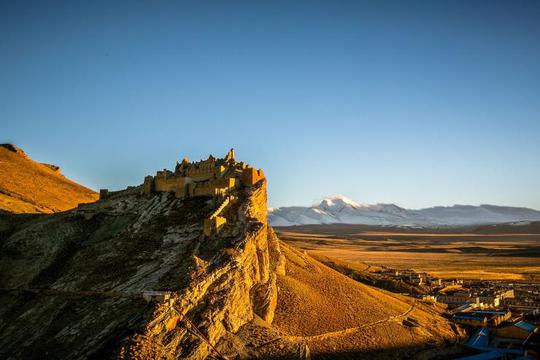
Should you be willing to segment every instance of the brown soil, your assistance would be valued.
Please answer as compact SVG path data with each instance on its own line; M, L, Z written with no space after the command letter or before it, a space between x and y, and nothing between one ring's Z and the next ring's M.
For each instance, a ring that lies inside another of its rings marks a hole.
M1 144L0 149L0 210L16 213L50 213L67 210L75 207L80 203L94 202L99 198L97 193L66 178L61 174L59 168L53 165L39 163L32 160L20 149L8 144Z

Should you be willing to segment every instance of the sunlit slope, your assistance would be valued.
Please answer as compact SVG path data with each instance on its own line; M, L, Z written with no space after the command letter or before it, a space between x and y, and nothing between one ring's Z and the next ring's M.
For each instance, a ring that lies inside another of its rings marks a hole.
M408 297L402 296L361 284L333 270L303 253L282 243L282 251L286 258L286 275L278 277L279 288L278 303L273 324L288 336L290 340L300 340L308 345L313 355L345 357L353 354L379 357L387 352L392 352L394 357L401 357L412 354L436 344L456 341L457 335L449 322L441 316L441 310L433 305L425 304Z
M95 192L68 179L61 175L59 168L55 166L36 162L31 159L20 149L8 144L0 144L0 210L16 213L50 213L74 208L80 203L94 202L99 197Z

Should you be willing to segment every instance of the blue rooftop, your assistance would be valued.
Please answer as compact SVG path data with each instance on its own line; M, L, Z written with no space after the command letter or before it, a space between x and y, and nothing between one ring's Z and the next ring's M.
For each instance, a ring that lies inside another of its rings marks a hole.
M454 315L454 319L461 319L472 320L476 320L483 321L484 317L483 316L465 315Z
M532 324L528 323L524 321L520 321L515 324L513 324L517 327L529 332L533 332L535 330L536 326Z
M490 332L488 328L482 328L470 338L466 345L473 348L484 348L488 346L489 340L489 334Z
M465 310L471 307L472 305L471 303L467 303L467 304L461 306L453 310L456 311L460 311Z
M471 313L484 314L497 314L502 315L506 314L506 311L494 310L478 310L476 311L471 311Z

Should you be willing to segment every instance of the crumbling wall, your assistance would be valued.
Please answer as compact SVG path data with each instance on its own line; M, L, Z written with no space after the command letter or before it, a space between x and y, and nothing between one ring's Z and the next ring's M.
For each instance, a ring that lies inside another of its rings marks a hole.
M227 222L226 218L220 215L229 204L231 201L231 197L227 197L218 207L208 218L204 220L203 227L203 234L208 237L210 236L215 232L219 232L220 228L224 226Z
M155 191L160 192L173 192L176 194L177 192L181 194L183 192L185 185L185 178L173 176L156 176L154 180L154 187Z
M244 184L249 186L257 184L259 181L265 179L265 177L264 173L262 169L257 169L251 167L245 168L242 173L242 181Z

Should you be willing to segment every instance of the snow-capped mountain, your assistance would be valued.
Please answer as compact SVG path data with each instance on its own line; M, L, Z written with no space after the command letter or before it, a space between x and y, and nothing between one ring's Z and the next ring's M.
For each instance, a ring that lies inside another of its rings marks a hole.
M415 210L402 208L393 204L376 204L370 205L357 203L343 196L338 195L324 198L319 204L309 207L302 207L298 206L269 209L268 217L271 225L276 226L341 223L349 224L384 225L415 226L456 226L503 223L526 221L540 221L540 211L527 208L486 205L475 206L465 205L456 205L448 207L441 206Z

